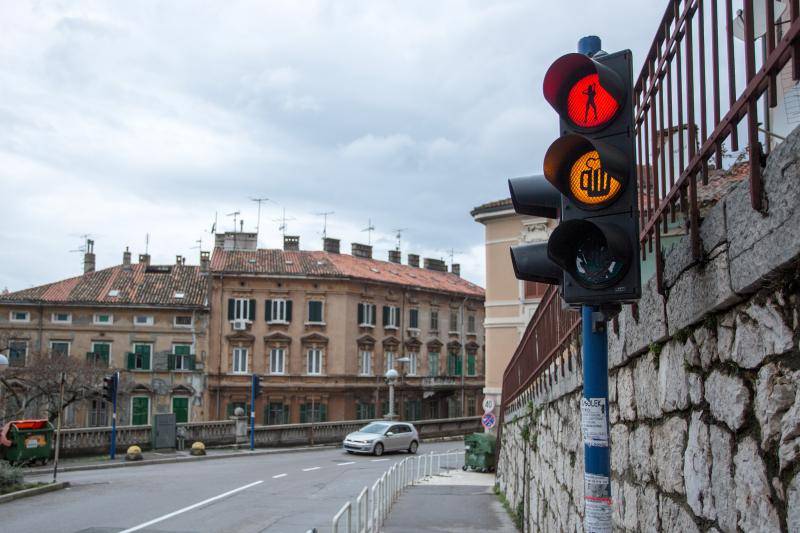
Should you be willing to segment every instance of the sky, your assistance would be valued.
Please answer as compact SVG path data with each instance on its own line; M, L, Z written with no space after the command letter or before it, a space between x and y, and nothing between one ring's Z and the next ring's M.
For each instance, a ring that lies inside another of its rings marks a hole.
M607 51L631 48L637 75L667 3L636 0L506 1L169 1L12 1L0 2L0 193L3 221L0 225L0 289L18 290L81 274L83 257L79 249L87 233L94 240L98 269L119 264L126 245L136 257L148 247L153 263L172 263L179 254L198 264L198 239L208 251L215 219L218 231L234 229L233 211L245 230L254 231L259 222L259 247L281 247L280 219L285 209L288 234L300 236L301 249L322 249L323 212L328 212L327 235L342 239L342 251L350 251L350 242L372 242L379 260L398 244L395 230L402 227L401 252L450 260L450 251L467 279L484 284L483 227L468 214L475 206L508 196L507 178L540 173L545 149L557 134L558 118L541 95L542 79L551 61L575 49L579 36L599 34ZM266 198L258 221L256 198Z

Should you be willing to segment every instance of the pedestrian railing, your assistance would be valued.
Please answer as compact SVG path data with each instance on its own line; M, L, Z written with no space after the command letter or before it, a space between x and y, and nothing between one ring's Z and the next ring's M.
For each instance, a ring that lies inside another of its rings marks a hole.
M347 501L331 519L331 533L376 533L380 530L392 507L406 487L433 476L447 476L451 470L459 468L463 465L464 451L451 451L443 453L433 453L408 457L396 463L378 478L371 487L365 486L360 492L354 502Z

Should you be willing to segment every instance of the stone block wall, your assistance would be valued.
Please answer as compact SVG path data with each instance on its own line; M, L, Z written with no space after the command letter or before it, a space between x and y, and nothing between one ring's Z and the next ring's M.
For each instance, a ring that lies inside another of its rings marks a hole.
M800 531L800 239L800 133L796 131L771 155L764 173L767 213L754 212L749 205L749 182L739 184L703 217L703 259L694 262L688 252L688 237L665 254L665 296L657 293L654 280L645 285L637 314L628 305L609 328L609 374L613 517L615 531L735 532L740 531ZM497 481L514 508L521 504L527 531L583 531L583 448L580 425L582 371L577 337L519 402L506 406Z

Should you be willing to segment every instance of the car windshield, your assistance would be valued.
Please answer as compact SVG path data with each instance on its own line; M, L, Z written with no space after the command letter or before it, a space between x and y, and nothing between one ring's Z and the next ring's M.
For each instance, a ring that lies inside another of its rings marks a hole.
M388 428L388 424L376 423L372 423L359 430L362 433L370 433L377 434L382 433Z

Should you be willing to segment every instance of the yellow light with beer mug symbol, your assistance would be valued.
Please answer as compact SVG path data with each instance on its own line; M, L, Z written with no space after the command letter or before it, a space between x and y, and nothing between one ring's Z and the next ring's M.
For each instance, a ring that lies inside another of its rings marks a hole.
M572 197L578 202L588 206L599 206L607 203L618 195L621 189L620 181L603 170L599 154L595 149L584 154L575 161L571 167L569 184Z

